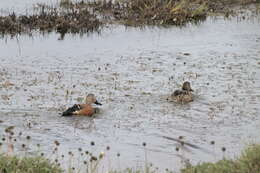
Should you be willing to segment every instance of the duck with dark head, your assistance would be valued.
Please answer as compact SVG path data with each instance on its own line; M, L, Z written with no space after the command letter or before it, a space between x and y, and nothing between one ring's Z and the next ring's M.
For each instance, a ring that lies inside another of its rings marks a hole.
M193 96L191 92L193 92L192 88L191 90L191 86L190 82L187 81L183 83L182 88L181 90L175 90L171 96L170 99L172 101L180 103L185 103L192 102L193 100Z

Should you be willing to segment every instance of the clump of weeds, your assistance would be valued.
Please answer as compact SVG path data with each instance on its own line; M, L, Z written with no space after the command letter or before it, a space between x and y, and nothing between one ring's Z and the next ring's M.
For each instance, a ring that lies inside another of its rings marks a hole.
M86 33L95 31L99 31L101 26L102 26L102 22L98 19L96 15L90 12L89 8L77 8L73 5L69 6L66 8L62 8L62 4L58 7L53 7L41 4L38 4L37 11L32 14L22 15L18 15L14 12L6 16L0 16L0 32L2 35L7 34L14 35L24 33L30 33L36 30L43 32L50 32L55 31L61 34L72 33Z
M233 10L229 7L239 5L241 6L251 4L257 2L254 0L230 0L232 1L224 0L219 0L215 1L209 0L98 0L96 1L87 2L88 5L92 7L94 11L98 11L105 19L109 18L114 21L127 25L133 26L154 25L178 25L176 26L184 25L187 23L192 22L196 23L205 20L208 15L215 14L224 14L226 17L233 13Z
M38 30L42 32L50 32L55 31L59 33L63 36L67 33L78 33L82 34L100 30L103 24L117 23L129 26L143 26L150 25L163 26L174 25L181 26L187 23L192 22L196 23L205 20L207 16L217 14L223 14L227 17L233 14L235 12L229 7L240 5L238 6L243 6L254 3L258 3L259 0L190 0L97 0L89 1L85 0L78 1L64 0L60 0L57 6L50 6L42 4L38 4L37 12L33 14L19 15L13 12L6 16L0 16L0 32L2 35L9 34L14 35L24 33L30 33L35 30Z
M203 1L199 1L195 3L190 3L189 0L180 0L182 1L174 0L164 0L166 1L158 0L128 0L114 1L108 0L110 1L96 1L92 3L95 10L99 10L104 15L112 17L115 20L126 25L182 25L186 23L191 21L204 20L206 17L207 6Z

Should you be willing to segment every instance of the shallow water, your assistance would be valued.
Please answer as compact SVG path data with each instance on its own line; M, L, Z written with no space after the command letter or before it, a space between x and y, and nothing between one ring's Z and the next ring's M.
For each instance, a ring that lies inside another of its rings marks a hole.
M51 155L55 139L61 143L59 153L66 153L71 150L76 151L80 147L84 150L95 152L104 151L107 145L111 147L104 162L106 167L122 169L128 167L144 166L146 154L149 161L162 170L166 168L177 170L183 165L183 160L189 159L193 164L205 161L215 161L224 157L233 157L239 155L241 149L249 143L260 142L260 120L259 116L260 90L260 26L259 17L252 17L248 20L239 20L235 18L228 20L210 18L205 22L198 25L192 25L182 28L148 28L144 29L128 28L120 26L113 26L106 29L100 34L85 35L81 37L70 35L66 35L64 40L60 40L57 34L41 35L36 34L31 37L24 35L11 39L7 37L0 40L0 93L0 109L1 131L11 125L15 125L15 132L23 132L24 136L31 135L31 139L28 150L33 152L37 143L41 143L41 150L48 155ZM67 107L82 101L86 93L95 93L98 99L102 104L101 113L92 118L80 117L62 117L58 114ZM190 81L195 92L195 101L189 104L183 105L167 102L166 98L186 80ZM184 141L199 147L181 146L179 142L164 137L178 138L183 135ZM22 136L18 142L17 146L27 141ZM226 147L227 151L221 153L221 147ZM147 143L146 150L142 145L143 141ZM90 146L90 141L95 141L95 146ZM16 147L17 152L22 152L21 147ZM210 145L210 141L215 141L216 145ZM180 147L180 151L175 151L175 147ZM116 157L119 152L121 157Z
M10 1L1 1L0 4L0 14L9 14L9 13L14 11L19 14L23 13L24 14L29 13L32 8L33 10L33 7L37 7L37 4L48 3L56 3L59 1L55 0L22 0L24 1L16 0L12 0Z

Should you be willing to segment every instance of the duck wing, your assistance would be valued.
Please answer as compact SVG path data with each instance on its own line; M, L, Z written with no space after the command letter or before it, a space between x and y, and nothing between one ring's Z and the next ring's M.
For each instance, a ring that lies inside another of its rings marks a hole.
M187 94L187 91L183 90L175 90L173 94L173 96L177 96Z
M62 113L62 116L69 116L74 115L72 114L76 111L79 111L81 108L82 107L78 104L74 104L73 106L68 108L67 110Z

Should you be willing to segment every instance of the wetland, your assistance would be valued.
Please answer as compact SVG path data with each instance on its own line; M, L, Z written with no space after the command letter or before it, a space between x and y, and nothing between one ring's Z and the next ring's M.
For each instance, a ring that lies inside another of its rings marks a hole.
M167 169L177 171L188 163L192 165L207 161L215 162L224 158L233 158L238 156L245 146L252 143L259 143L260 120L259 116L260 90L260 16L255 11L256 6L250 6L242 12L228 18L224 15L204 17L203 22L195 23L185 23L185 26L178 27L174 26L158 27L149 24L144 27L134 27L124 23L131 17L132 13L124 13L125 21L115 22L111 14L124 15L107 12L108 18L99 17L101 14L94 15L92 10L87 12L92 22L96 20L100 24L89 32L84 31L78 35L73 32L72 26L77 27L80 19L67 30L65 35L57 31L56 23L47 33L32 29L25 28L18 34L14 31L2 34L0 41L0 109L1 152L10 151L10 142L6 129L13 126L13 146L12 153L22 156L42 153L53 160L58 159L62 168L75 167L83 172L85 157L81 154L88 152L98 157L103 152L105 156L100 163L100 172L113 169L120 170L131 167L140 167L152 163L154 169L163 172ZM68 107L76 103L83 102L84 96L89 93L94 93L102 104L100 113L92 117L63 117L59 114ZM195 95L194 101L188 104L178 104L167 101L167 97L176 89L180 87L184 81L190 81ZM35 1L29 0L24 3L14 1L0 2L0 7L7 9L15 9L19 14L29 16L30 14L24 14L24 9L34 5ZM15 13L15 19L20 20L19 15ZM37 0L41 4L47 1ZM108 8L115 10L113 6Z

